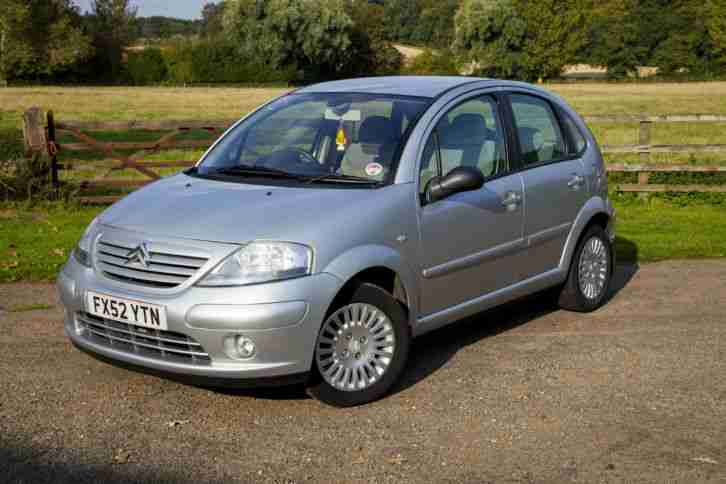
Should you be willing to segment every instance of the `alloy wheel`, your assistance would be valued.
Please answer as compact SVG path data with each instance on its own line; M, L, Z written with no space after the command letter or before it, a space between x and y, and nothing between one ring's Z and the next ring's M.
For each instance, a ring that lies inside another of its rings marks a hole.
M320 333L317 344L316 359L319 372L326 382L337 389L350 392L364 390L379 381L388 369L396 350L396 338L392 322L384 312L372 305L363 303L353 303L338 310L326 320Z

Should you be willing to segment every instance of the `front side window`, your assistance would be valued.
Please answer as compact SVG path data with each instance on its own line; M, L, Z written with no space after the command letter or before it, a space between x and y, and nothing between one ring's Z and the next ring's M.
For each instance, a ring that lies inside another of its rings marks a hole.
M323 177L378 182L385 181L396 167L398 154L407 134L407 130L428 106L428 100L409 97L361 94L331 93L327 94L293 94L276 101L260 110L234 128L202 161L196 168L199 175L236 176L245 173L264 172L271 176L285 174L295 177Z
M568 157L567 147L554 112L548 102L543 99L533 96L518 94L511 94L510 100L524 164L528 165L559 160Z
M457 106L444 115L438 123L425 148L420 173L420 186L422 190L433 176L444 176L457 167L466 166L478 168L485 177L492 177L506 170L504 137L495 102L490 96L483 96L465 102Z

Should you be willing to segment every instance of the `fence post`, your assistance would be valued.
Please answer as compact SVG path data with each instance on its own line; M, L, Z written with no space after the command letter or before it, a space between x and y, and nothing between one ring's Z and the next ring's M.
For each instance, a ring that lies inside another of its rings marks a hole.
M652 125L651 121L642 120L639 124L639 144L641 147L646 146L648 151L640 151L640 163L646 165L650 163L651 131ZM646 172L638 172L638 185L647 185L649 182L650 173ZM641 192L638 196L642 199L648 199L648 193Z
M651 131L652 123L651 121L641 121L639 124L639 140L638 142L640 146L647 146L647 151L640 151L640 164L646 164L650 162Z
M23 114L23 134L25 155L29 156L43 152L46 146L45 135L43 125L43 111L37 107L32 107Z
M54 116L52 111L48 111L47 116L47 149L51 162L51 181L53 188L57 190L59 187L59 179L58 172L59 168L57 158L56 130L54 120Z

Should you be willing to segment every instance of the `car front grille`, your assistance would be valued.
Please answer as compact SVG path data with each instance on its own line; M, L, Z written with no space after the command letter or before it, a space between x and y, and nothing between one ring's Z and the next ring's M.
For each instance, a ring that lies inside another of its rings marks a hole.
M197 273L207 262L208 258L200 254L174 252L158 249L152 245L148 248L148 257L143 265L134 259L135 255L139 251L139 247L134 247L127 243L102 238L98 243L96 249L96 267L108 278L127 283L157 288L173 288L182 284Z
M161 360L197 365L208 365L212 362L209 356L199 343L192 338L178 333L144 328L97 317L84 312L76 314L76 322L84 338L89 341L116 350Z

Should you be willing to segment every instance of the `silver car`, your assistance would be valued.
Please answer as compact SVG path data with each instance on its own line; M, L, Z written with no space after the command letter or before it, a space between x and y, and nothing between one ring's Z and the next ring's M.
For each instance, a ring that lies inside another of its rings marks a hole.
M78 348L115 364L207 385L258 385L306 382L312 395L334 406L353 406L376 400L388 392L404 372L412 338L487 309L548 288L556 288L561 308L589 312L604 304L613 272L614 211L608 197L607 179L599 146L582 120L561 98L529 84L460 77L389 77L328 82L294 91L262 106L229 129L192 169L149 185L109 208L90 224L58 278L67 335Z

